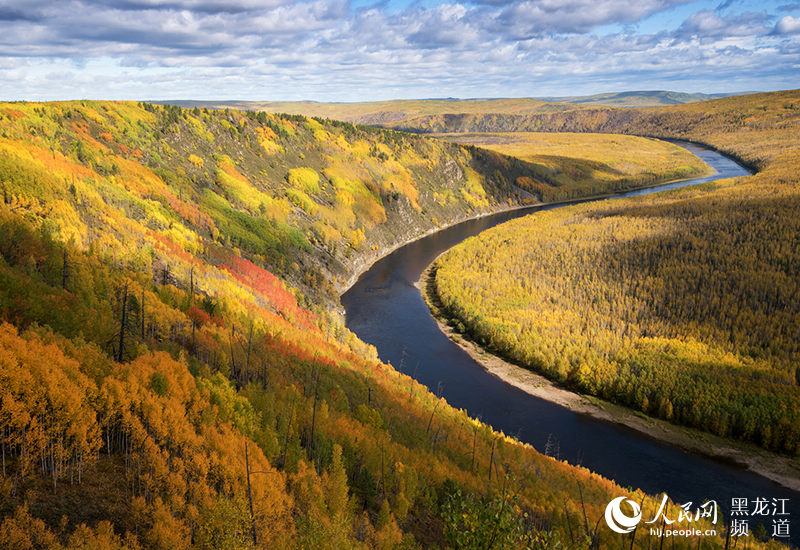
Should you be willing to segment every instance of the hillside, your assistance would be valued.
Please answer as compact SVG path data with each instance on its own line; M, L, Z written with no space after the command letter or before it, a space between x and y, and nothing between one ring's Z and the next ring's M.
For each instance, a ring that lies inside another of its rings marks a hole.
M167 247L191 254L203 253L214 266L224 263L229 250L239 250L291 283L304 287L318 299L336 294L359 268L387 248L425 231L479 212L500 208L518 200L519 191L502 184L526 173L524 164L396 133L291 116L194 110L117 103L7 104L3 107L0 171L5 204L43 219L56 206L50 222L55 239L114 252L120 262L148 265ZM189 266L170 265L171 274L181 280L187 279Z
M412 132L425 133L524 132L569 132L620 133L674 139L685 139L704 143L720 150L755 168L791 147L794 137L790 129L796 125L800 90L784 91L731 97L681 105L638 109L588 108L557 113L522 115L505 113L483 114L449 114L422 116L387 126Z
M620 541L610 530L598 529L606 503L623 491L608 480L545 456L454 409L408 377L377 361L374 349L355 338L333 313L337 288L385 248L449 221L514 204L520 193L508 183L525 174L527 164L500 155L396 133L298 117L105 102L0 104L0 428L0 548L374 548L494 546L519 548L604 547ZM650 511L661 501L626 489ZM724 546L722 534L703 543ZM636 547L650 546L639 536Z
M433 134L438 138L466 145L471 145L523 160L530 164L532 174L518 178L514 183L519 187L536 195L540 201L549 202L585 196L598 195L675 180L706 175L709 169L698 158L679 146L658 140L614 134L540 133L516 132L512 133L446 134Z
M435 292L461 329L486 346L569 387L675 423L750 442L795 457L800 451L800 273L800 144L795 126L800 122L800 91L719 100L670 108L629 112L599 111L538 121L544 127L665 135L707 143L760 169L752 178L727 180L667 193L619 201L574 206L519 219L489 231L454 248L435 265Z

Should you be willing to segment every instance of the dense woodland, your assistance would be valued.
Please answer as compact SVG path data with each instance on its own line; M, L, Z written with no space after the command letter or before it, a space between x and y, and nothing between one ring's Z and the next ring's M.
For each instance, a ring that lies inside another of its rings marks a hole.
M586 130L597 128L684 138L706 143L760 169L756 176L725 180L639 198L574 206L512 221L457 246L436 264L435 292L461 329L486 346L567 386L672 422L755 443L771 450L792 455L800 454L800 156L797 126L800 121L800 91L725 99L677 107L617 114L603 111L584 121ZM587 110L552 125L573 128ZM609 120L626 120L615 127Z
M519 192L510 183L526 170L524 163L479 151L475 156L465 149L394 132L291 116L277 116L264 113L191 110L143 104L78 102L43 104L5 104L0 111L0 190L5 205L47 219L55 238L82 247L116 251L118 261L146 264L165 247L212 256L217 248L238 251L269 267L271 271L325 302L352 275L352 266L377 255L384 246L477 212L517 201Z
M456 410L411 379L378 361L374 349L359 341L323 303L335 303L335 291L354 264L371 256L400 226L414 232L519 199L512 183L526 168L525 163L416 137L293 116L189 110L131 103L0 104L0 456L0 548L526 548L650 546L645 536L618 536L600 526L605 504L624 490L594 474L543 455ZM650 514L661 500L625 489ZM718 539L703 539L704 546L724 546L724 530Z

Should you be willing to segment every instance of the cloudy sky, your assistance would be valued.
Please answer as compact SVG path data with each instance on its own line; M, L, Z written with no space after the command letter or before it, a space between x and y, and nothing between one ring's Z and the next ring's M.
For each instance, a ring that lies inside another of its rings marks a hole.
M213 99L355 101L400 98L557 96L629 90L664 89L689 92L727 92L800 88L800 0L476 0L468 3L445 0L219 0L0 0L0 99Z

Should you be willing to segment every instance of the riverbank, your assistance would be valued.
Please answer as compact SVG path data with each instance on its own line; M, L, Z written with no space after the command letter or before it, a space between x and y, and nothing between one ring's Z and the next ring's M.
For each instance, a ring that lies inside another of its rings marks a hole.
M337 288L340 296L346 293L357 281L361 275L367 271L377 262L400 248L438 232L461 223L501 213L520 210L562 206L600 200L619 196L627 193L643 191L693 180L712 176L718 173L713 167L706 163L705 167L701 172L685 177L663 181L659 181L626 189L562 200L547 202L538 201L521 204L499 205L495 208L483 211L476 214L469 212L451 221L429 229L396 242L384 247L380 247L351 263L352 272L344 284Z
M511 363L485 349L463 335L456 332L436 302L435 282L431 272L435 259L423 272L416 284L429 308L441 332L467 353L489 373L531 395L566 408L574 412L627 427L652 438L669 443L689 452L733 464L751 471L795 491L800 491L800 459L781 456L747 443L730 440L697 430L675 425L590 396L578 394L558 386L550 380L527 369Z
M398 249L443 230L468 221L506 212L525 209L532 209L546 205L538 201L527 204L520 204L500 205L496 208L480 212L476 214L469 212L447 223L441 224L386 246L381 247L351 263L353 270L350 276L338 290L340 296L346 293L358 280L361 275L367 271L376 263Z

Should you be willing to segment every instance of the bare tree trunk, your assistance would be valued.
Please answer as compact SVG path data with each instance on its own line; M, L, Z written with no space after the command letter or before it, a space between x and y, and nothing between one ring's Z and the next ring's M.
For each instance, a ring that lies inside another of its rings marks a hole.
M729 550L730 546L731 527L731 523L732 513L729 513L727 529L726 530L726 536L724 550Z
M567 508L566 502L566 498L563 504L564 508L565 516L568 528L568 530L571 542L573 545L575 542L574 535L572 529L571 522Z
M586 513L586 509L582 489L582 484L578 483L580 498L583 514L584 520L584 524L587 537L591 537L591 532L589 528L588 519Z
M474 429L473 444L472 455L471 472L474 473L475 467L476 446L477 438L477 426L475 426Z
M429 433L431 426L432 421L437 408L441 402L441 400L437 400L437 402L433 410L432 410L426 430L426 434Z
M257 541L255 521L254 511L250 477L249 460L248 447L247 441L245 441L245 452L246 470L248 491L249 507L250 509L251 525L253 542L254 546L257 546Z
M632 533L631 539L630 550L633 550L634 546L635 539L638 528L638 524L637 524ZM640 510L643 510L644 495L643 495L641 500L640 503Z
M489 471L488 479L491 481L494 452L497 439L498 438L493 438L492 443L492 447L490 456Z
M441 430L442 425L440 424L437 428L433 438L433 446L432 451L435 456L436 452L437 445L440 440L439 434Z
M234 352L233 339L235 335L235 326L233 323L231 326L231 332L229 340L229 345L231 356L230 360L231 362L231 376L236 377L236 370L235 357Z
M281 462L281 466L285 469L286 460L287 456L292 424L293 415L295 403L296 396L293 396L288 421L287 429L286 438L282 455Z
M310 458L313 464L314 456L313 457L314 450L315 421L318 397L319 376L320 377L319 369L318 367L314 386L314 397L312 411L312 421L310 438L309 447L310 454Z
M495 526L492 532L492 534L487 544L486 548L489 549L493 546L498 533L498 528L499 524L495 522ZM501 509L499 514L501 517L508 501L506 497L505 484L504 480L502 491L502 500Z
M128 290L127 283L124 287L123 292L122 308L120 328L119 335L119 340L117 361L120 362L122 361L124 350L124 338L125 330L127 322L127 298Z
M385 499L386 494L385 487L384 464L384 446L381 446L381 487L382 495Z
M66 290L66 286L68 274L68 260L66 247L63 251L62 270L62 280L61 282L62 286L62 290Z
M249 375L251 354L252 344L253 326L253 322L251 319L248 338L245 372L245 379Z

